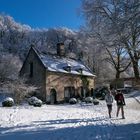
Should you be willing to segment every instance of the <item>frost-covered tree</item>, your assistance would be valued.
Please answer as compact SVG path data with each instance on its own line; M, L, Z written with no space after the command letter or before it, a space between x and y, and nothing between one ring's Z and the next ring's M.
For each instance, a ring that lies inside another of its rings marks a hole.
M0 53L0 83L2 83L9 80L13 80L13 81L17 79L18 79L18 74L21 67L21 62L18 56L14 56L11 54L6 53L2 53L1 55Z
M108 53L109 58L108 56L106 59L110 64L112 64L116 72L116 77L115 77L116 79L120 78L121 73L122 73L127 70L127 69L130 65L131 63L128 57L127 58L127 54L125 50L121 46L117 45L116 47L112 48L111 49L107 48L106 49Z
M138 0L83 0L83 5L82 10L87 22L88 32L94 35L99 35L107 42L105 43L115 42L119 42L120 45L124 47L124 48L127 52L128 53L131 60L134 72L136 78L139 78L139 71L138 64L140 57L140 29L140 1Z
M49 53L56 54L56 47L58 42L63 42L65 45L66 56L72 58L81 60L86 65L97 75L97 82L102 84L105 80L114 78L114 71L111 65L107 63L103 60L106 58L106 50L100 44L98 39L93 36L89 35L89 33L81 31L74 31L66 28L62 28L40 29L33 29L31 28L27 25L23 25L14 21L15 20L11 17L6 15L0 15L0 51L7 54L9 53L13 55L14 56L19 56L23 63L23 61L25 58L28 52L30 45L33 44L37 47L40 51Z
M108 81L108 79L112 79L116 77L113 76L115 75L113 67L106 61L105 60L107 56L105 48L101 46L97 39L90 35L84 29L79 33L78 38L78 49L79 59L83 61L92 71L97 76L96 79L96 85L100 85L100 86Z
M33 86L25 84L26 80L26 79L19 77L19 71L21 67L21 62L18 56L14 56L11 54L5 53L1 53L0 56L0 88L2 88L11 93L15 101L15 103L19 104L24 99L27 94L28 96L28 93L34 92L37 88Z
M56 47L58 42L62 42L65 43L66 52L69 56L69 53L71 53L71 51L76 54L76 32L66 28L62 28L46 29L33 29L27 25L23 25L19 23L15 22L13 18L9 16L5 15L0 15L0 49L3 48L2 51L8 52L14 54L19 55L22 60L24 60L27 53L31 44L33 44L37 47L44 51L51 52L51 53L56 52Z

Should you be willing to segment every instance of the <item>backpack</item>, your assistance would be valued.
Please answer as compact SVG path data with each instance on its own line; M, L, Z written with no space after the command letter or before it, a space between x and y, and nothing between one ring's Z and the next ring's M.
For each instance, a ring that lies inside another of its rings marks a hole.
M124 105L124 99L122 94L117 94L115 100L116 98L117 104L118 105Z

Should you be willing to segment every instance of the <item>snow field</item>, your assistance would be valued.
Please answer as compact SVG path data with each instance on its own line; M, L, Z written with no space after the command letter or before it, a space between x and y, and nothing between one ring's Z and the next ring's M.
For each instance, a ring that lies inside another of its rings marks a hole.
M136 100L136 99L130 96L126 96L126 106L124 107L125 115L126 119L121 119L121 113L117 119L116 116L116 104L114 100L113 106L112 117L113 118L109 119L106 105L105 101L101 101L99 105L97 105L82 103L74 105L65 104L61 105L44 105L41 107L34 107L27 105L19 106L15 106L10 108L0 107L0 113L1 111L0 120L0 140L96 140L94 139L103 140L139 140L140 136L140 104Z

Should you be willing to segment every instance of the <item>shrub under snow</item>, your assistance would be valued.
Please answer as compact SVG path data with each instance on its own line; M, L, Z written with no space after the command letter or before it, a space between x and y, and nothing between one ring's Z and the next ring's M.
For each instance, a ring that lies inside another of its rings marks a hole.
M36 97L32 96L34 97L29 98L28 101L29 105L32 105L36 107L41 107L42 105L42 101Z
M14 104L14 100L10 97L6 97L8 98L4 99L3 103L2 101L2 106L5 107L12 107Z
M92 103L93 102L93 98L91 97L86 97L85 100L86 103Z
M98 105L99 103L100 102L96 99L93 99L93 103L94 105Z
M77 99L75 98L71 98L69 101L70 104L76 104L77 103Z

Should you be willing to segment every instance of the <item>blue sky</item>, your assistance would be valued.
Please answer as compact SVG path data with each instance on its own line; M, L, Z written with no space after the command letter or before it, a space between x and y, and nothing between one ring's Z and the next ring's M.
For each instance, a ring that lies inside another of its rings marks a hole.
M66 27L72 29L78 29L84 22L84 21L81 16L79 16L78 12L80 8L81 4L81 0L0 0L0 13L4 13L9 15L16 19L14 20L23 24L27 24L32 27L35 28L47 28L62 27Z

